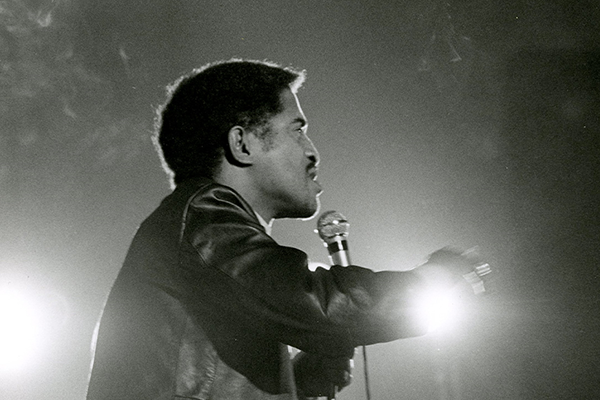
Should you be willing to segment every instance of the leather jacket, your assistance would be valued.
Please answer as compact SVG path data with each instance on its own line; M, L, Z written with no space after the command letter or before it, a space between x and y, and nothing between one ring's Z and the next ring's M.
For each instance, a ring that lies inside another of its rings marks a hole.
M350 356L356 346L377 343L422 334L425 330L414 313L413 294L423 285L412 272L376 272L356 266L309 270L307 256L300 250L279 245L264 230L250 206L233 190L206 179L195 179L181 183L141 225L134 238L122 268L109 294L94 339L95 352L87 395L87 400L152 399L254 400L296 400L296 389L287 345L308 352L330 357Z

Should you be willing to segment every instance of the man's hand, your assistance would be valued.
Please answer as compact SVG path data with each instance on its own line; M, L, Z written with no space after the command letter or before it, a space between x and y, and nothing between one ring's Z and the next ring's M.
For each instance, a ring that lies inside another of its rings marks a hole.
M432 284L438 284L442 286L448 286L455 282L462 276L471 286L475 294L479 294L485 291L484 284L486 278L483 278L491 272L489 264L480 260L475 251L470 250L463 252L446 247L435 252L430 255L427 262L414 270Z
M296 383L300 398L305 397L318 397L325 396L333 398L336 392L347 386L351 383L352 377L353 361L351 357L345 357L329 358L314 354L302 352L293 359Z

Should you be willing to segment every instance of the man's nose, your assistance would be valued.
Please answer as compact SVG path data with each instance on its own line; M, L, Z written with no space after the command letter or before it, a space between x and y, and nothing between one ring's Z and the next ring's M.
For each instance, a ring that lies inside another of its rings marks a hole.
M307 137L307 142L305 148L305 154L308 159L317 166L320 162L320 156L318 151L311 140Z

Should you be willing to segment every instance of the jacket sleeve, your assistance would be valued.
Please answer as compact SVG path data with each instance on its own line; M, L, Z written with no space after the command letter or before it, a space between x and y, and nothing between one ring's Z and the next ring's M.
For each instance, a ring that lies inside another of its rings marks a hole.
M203 326L218 326L220 321L225 321L230 328L233 320L240 328L240 335L253 335L291 345L305 351L334 356L345 354L355 347L423 334L425 330L415 312L414 298L424 285L413 272L388 271L378 272L356 266L345 267L335 266L328 270L321 268L311 272L308 268L306 254L299 250L279 245L265 233L247 204L233 192L216 188L192 199L186 212L179 253L181 281L184 288L178 295L194 315L211 320Z

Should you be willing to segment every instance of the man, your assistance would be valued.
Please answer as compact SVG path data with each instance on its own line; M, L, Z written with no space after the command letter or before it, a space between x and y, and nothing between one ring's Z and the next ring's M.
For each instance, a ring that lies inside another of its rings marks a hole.
M433 281L449 287L477 266L474 262L448 250L437 251L426 264L410 272L376 272L356 266L308 270L306 254L297 249L280 246L268 235L273 218L308 218L318 212L321 187L317 179L319 156L307 133L307 120L295 95L304 78L303 73L264 62L233 60L208 65L179 80L170 90L170 95L157 124L157 144L164 166L171 175L175 189L141 225L106 303L98 330L87 400L124 399L286 400L326 394L349 383L349 363L354 347L422 334L426 330L414 311L416 294ZM292 364L287 346L303 351Z

